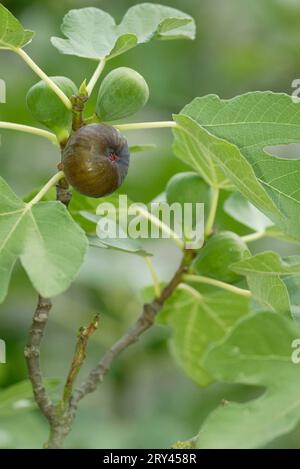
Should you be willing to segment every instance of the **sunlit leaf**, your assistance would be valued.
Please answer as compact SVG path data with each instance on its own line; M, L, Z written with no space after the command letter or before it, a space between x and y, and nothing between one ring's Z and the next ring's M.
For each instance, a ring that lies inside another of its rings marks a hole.
M30 43L34 35L34 32L29 30L24 29L20 22L14 17L10 11L5 8L3 4L0 3L0 49L12 49L23 48L26 44Z
M267 153L266 148L272 145L295 143L300 141L300 106L288 95L269 92L253 92L228 100L221 100L218 96L212 95L201 98L197 98L183 109L178 124L185 128L185 132L189 137L189 144L200 147L198 159L194 156L195 164L208 175L208 171L199 160L203 159L204 152L209 156L215 165L219 165L222 170L239 191L254 205L284 231L298 239L300 235L300 218L298 214L300 206L300 191L299 187L300 171L300 160L274 157ZM179 157L184 158L183 148L178 149L177 143L177 151ZM234 145L235 150L224 144L223 139ZM198 143L197 133L203 135L202 142ZM221 140L214 143L213 136ZM204 129L208 132L209 137L203 134ZM186 116L187 121L182 120L182 116ZM212 182L219 183L215 177Z
M116 25L115 20L107 13L99 9L92 7L69 11L64 18L61 28L62 32L67 39L63 39L55 37L51 39L52 44L62 53L97 60L107 57L111 58L121 54L141 43L145 43L153 39L195 39L195 24L193 18L177 9L156 4L143 3L133 6L128 10L120 24Z

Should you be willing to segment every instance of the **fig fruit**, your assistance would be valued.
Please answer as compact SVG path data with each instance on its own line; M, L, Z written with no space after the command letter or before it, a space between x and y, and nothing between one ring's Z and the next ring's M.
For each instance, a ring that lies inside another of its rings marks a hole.
M77 191L84 195L97 198L108 195L116 190L123 182L127 174L129 163L129 151L127 141L117 130L110 126L102 124L90 124L82 127L71 135L63 151L61 167L69 184L73 186Z
M235 283L241 279L239 275L230 270L230 265L248 257L251 255L247 246L239 236L232 232L223 231L211 237L203 248L199 252L193 263L193 269L200 275L208 276L228 283Z
M28 91L26 99L28 108L36 120L51 130L56 134L59 141L63 141L67 139L71 130L72 120L72 114L71 110L67 109L61 100L47 85L43 80L37 83ZM59 77L50 77L54 82L69 98L73 95L78 95L78 90L75 84L69 79L65 77L57 76Z
M96 113L99 118L104 121L112 121L130 116L139 111L147 102L149 98L149 88L144 78L139 73L132 69L126 67L122 67L114 70L107 75L101 83L98 95L96 107Z
M205 207L205 213L209 213L209 209L211 204L212 191L210 187L201 177L198 173L192 172L182 172L184 173L179 173L172 177L169 181L166 188L166 196L168 204L178 203L182 204L187 203L204 203Z

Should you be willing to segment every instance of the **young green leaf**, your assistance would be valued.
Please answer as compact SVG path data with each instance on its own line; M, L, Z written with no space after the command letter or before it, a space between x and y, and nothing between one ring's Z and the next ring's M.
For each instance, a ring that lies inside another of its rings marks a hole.
M0 49L14 49L23 48L26 44L30 43L34 35L34 32L29 30L24 29L20 22L14 17L10 11L5 8L3 4L0 3Z
M83 261L87 246L87 241L83 231L73 220L63 205L58 202L43 202L33 206L26 204L18 198L4 180L0 178L0 268L2 272L0 279L0 302L4 300L6 295L12 270L15 263L19 257L33 285L40 294L45 297L55 296L66 290L74 279Z
M115 20L107 13L99 9L91 7L70 11L64 18L61 29L67 40L55 37L51 39L52 44L62 53L96 60L100 60L106 57L111 58L121 54L141 43L154 39L195 39L195 24L192 17L176 9L155 4L144 3L132 7L128 10L120 24L116 25Z
M240 152L238 157L230 158L227 151L227 156L221 152L216 152L213 156L214 161L219 163L231 181L242 194L276 224L289 234L299 239L300 227L300 220L297 214L299 210L300 202L299 180L300 172L300 160L292 160L272 156L266 152L266 147L274 145L295 143L300 141L299 133L300 125L300 107L288 95L269 92L253 92L228 100L221 100L218 96L212 95L201 98L197 98L182 110L182 114L188 117L212 135L230 142L238 147ZM266 193L259 202L257 192L262 190ZM246 169L245 160L250 164L246 174L242 168ZM219 151L223 147L220 142Z
M203 424L198 437L197 447L207 449L211 448L234 449L261 448L275 438L292 430L300 418L300 403L299 398L300 376L298 367L292 362L292 344L294 340L300 337L300 326L278 314L260 312L241 319L228 337L209 351L204 361L205 366L216 379L224 382L251 385L265 388L265 392L256 399L246 403L228 402L211 413Z
M237 320L248 313L249 303L249 299L234 294L230 292L222 292L218 291L213 293L201 294L195 290L195 294L191 294L190 290L177 290L167 302L163 309L158 316L158 321L171 326L173 333L170 345L173 356L179 365L191 379L201 386L206 386L213 381L212 375L206 369L203 363L203 359L208 347L222 339L231 329Z
M231 265L231 270L241 275L246 276L249 287L255 298L259 301L269 310L289 315L291 314L291 308L288 289L284 281L284 277L295 276L300 276L300 256L292 256L282 259L276 252L264 252Z

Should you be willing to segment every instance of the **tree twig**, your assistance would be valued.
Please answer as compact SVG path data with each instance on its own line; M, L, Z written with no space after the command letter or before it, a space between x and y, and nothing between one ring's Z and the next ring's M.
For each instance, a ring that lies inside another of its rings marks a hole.
M187 272L187 259L191 254L187 254L173 277L167 286L164 288L159 297L149 304L145 304L143 307L142 313L135 323L105 354L96 366L90 373L85 381L74 391L71 403L71 410L75 415L78 402L88 394L94 391L103 380L110 368L112 363L120 354L123 351L136 342L142 334L152 326L156 316L163 306L166 300L170 297L181 281L183 274Z
M81 385L73 391L74 383L84 361L88 339L98 326L96 318L87 328L81 329L64 390L63 399L58 405L53 404L49 398L43 382L39 359L41 342L51 306L51 300L40 297L33 320L33 324L29 336L28 344L25 350L29 374L32 383L35 398L42 412L48 420L50 425L50 434L49 439L45 446L52 449L57 448L62 448L65 439L71 430L76 413L78 402L88 394L94 391L103 380L115 359L126 349L138 340L141 335L153 325L157 314L162 308L165 302L172 294L181 282L184 275L187 271L194 254L192 251L185 251L182 262L171 280L152 303L144 305L140 316L132 327L105 353L103 357ZM67 181L63 178L57 183L57 199L67 207L71 199L71 195Z
M71 192L69 190L69 185L64 177L63 179L62 177L56 186L56 191L57 197L56 197L58 201L59 201L63 204L68 208L69 203L70 203L72 196Z
M29 377L32 385L35 400L41 411L48 421L51 429L51 445L47 444L48 447L60 447L60 441L63 441L69 430L70 419L66 416L59 416L55 405L50 399L46 390L40 364L40 348L52 305L51 300L38 295L38 303L33 318L32 324L30 330L27 344L25 348L24 353L26 359ZM68 190L68 182L62 177L56 186L57 194L57 199L67 207L71 199L71 194Z
M50 299L46 299L39 295L38 298L38 303L33 318L32 325L30 330L27 344L25 348L24 353L26 359L29 377L31 381L35 400L44 415L51 425L53 421L55 409L53 404L50 399L44 385L40 364L40 347L44 332L48 319L50 310L52 306Z

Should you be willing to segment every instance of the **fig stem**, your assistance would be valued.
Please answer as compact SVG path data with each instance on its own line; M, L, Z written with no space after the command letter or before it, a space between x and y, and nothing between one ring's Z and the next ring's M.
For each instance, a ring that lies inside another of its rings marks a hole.
M70 100L65 94L51 79L31 58L22 48L16 48L12 50L14 50L25 62L48 86L61 100L66 107L70 110L72 109L72 105Z
M151 275L155 293L156 298L159 298L161 293L161 287L160 289L159 279L157 273L151 260L148 256L144 258L147 265L149 269Z
M57 138L55 134L45 130L38 128L11 122L6 122L0 121L0 128L19 131L32 134L46 138L56 145L58 145L58 143Z
M88 95L90 96L105 66L106 62L106 58L102 58L104 59L101 59L97 67L88 84L86 90Z
M255 232L248 235L243 236L242 239L245 243L248 243L253 242L257 240L261 239L266 236L266 232L264 231L258 231L260 232Z
M219 196L219 189L217 188L212 188L212 197L210 210L206 224L205 229L205 236L206 238L210 236L212 232L218 206Z
M64 175L63 171L60 171L54 175L43 187L36 195L27 205L28 209L32 207L40 201L44 196L51 188L53 186L61 179L65 176Z
M152 122L136 123L126 124L114 125L115 128L120 131L127 131L134 130L149 129L170 128L174 128L178 127L177 123L173 121L166 121L158 122L160 121L156 122Z
M205 284L213 286L229 291L238 295L250 298L252 294L249 290L243 289L240 288L230 284L208 277L193 275L189 274L185 274L184 276L183 274L183 280L187 282L192 282L201 284Z

